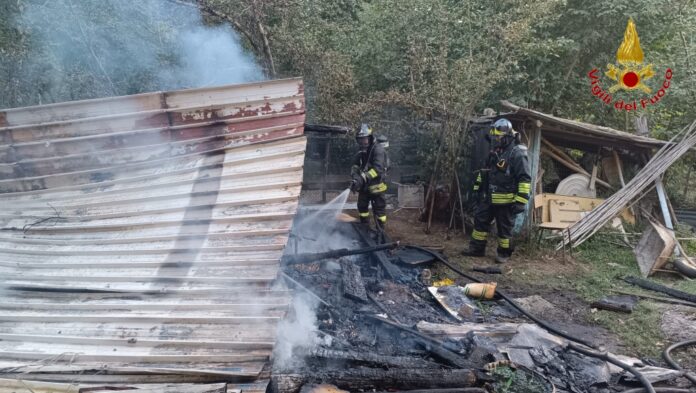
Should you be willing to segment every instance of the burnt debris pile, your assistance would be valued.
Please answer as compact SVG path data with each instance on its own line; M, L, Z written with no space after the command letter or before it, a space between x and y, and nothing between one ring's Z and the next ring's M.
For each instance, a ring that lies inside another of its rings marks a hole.
M283 266L283 281L297 293L290 314L281 326L273 363L272 386L276 392L322 391L327 383L348 391L420 390L470 392L575 392L611 393L641 387L641 383L629 372L602 359L582 354L569 348L569 341L553 334L526 319L505 303L495 300L476 300L461 296L461 287L450 281L432 282L427 264L433 262L433 258L400 248L348 255L303 263L295 259ZM370 230L365 225L338 219L333 212L323 217L317 213L298 215L285 255L321 253L334 249L360 250L391 241L387 236ZM684 383L680 371L658 367L636 359L611 355L641 372L652 384L667 380L675 389L674 380Z

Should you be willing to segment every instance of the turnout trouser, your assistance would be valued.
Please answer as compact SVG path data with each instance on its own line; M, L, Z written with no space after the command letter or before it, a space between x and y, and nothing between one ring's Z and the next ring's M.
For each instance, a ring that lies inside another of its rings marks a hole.
M386 201L384 197L384 193L371 193L367 191L361 191L358 195L358 199L357 206L361 222L365 223L369 221L369 207L371 202L373 211L377 220L378 224L383 226L386 222L387 218L386 213Z
M474 209L474 229L470 243L470 250L477 251L485 251L486 243L490 227L493 220L495 219L498 239L498 243L497 252L499 256L510 257L514 249L512 242L512 234L515 216L512 212L512 204L508 204L496 205L489 202L479 202Z

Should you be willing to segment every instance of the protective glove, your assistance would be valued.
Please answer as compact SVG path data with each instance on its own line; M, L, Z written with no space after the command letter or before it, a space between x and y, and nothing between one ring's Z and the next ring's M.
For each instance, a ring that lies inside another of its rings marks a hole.
M514 203L511 209L513 215L517 215L521 213L525 212L525 204L517 202L515 203Z
M349 189L350 187L351 192L357 192L359 189L358 183L356 179L352 179L351 183Z
M359 192L362 188L364 183L364 181L360 175L357 174L352 177L352 179L350 187L351 191L355 192Z

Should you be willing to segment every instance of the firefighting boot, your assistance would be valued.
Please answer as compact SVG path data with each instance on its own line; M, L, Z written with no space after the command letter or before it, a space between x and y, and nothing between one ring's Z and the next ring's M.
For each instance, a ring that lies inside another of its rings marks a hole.
M481 250L473 249L470 248L461 252L461 255L465 256L474 257L481 257L485 256L485 250Z
M510 255L502 255L498 254L495 258L495 262L500 264L504 264L509 262L511 257Z
M468 249L461 252L461 255L465 256L474 257L481 257L485 256L485 242L482 243L479 241L472 240L469 244Z
M360 212L359 213L360 224L369 224L369 219L370 215L369 212L364 212L366 213Z
M382 216L377 216L375 221L377 229L382 232L386 229L386 225L387 217L386 215Z
M494 260L496 263L503 264L508 263L510 260L512 255L512 251L509 249L503 249L499 248L495 251L497 251L496 256Z

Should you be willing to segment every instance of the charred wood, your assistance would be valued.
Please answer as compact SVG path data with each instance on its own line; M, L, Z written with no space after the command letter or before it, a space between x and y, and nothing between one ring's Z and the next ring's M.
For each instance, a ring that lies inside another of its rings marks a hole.
M369 316L369 318L408 333L421 345L432 354L437 357L455 366L463 369L471 367L473 366L466 358L447 348L443 342L437 339L433 338L414 330L395 322L389 321L379 317L373 316Z
M320 348L310 351L307 355L313 357L327 359L332 359L349 361L370 364L374 366L398 368L411 368L434 369L442 367L435 363L418 357L400 356L387 356L355 351L342 351Z
M500 267L492 266L486 266L482 267L478 266L474 266L471 270L477 272L483 273L486 274L502 274L502 270Z
M470 387L476 384L478 380L474 371L470 369L455 369L451 370L437 369L393 369L389 370L366 368L352 368L340 370L313 371L311 375L289 374L277 374L272 377L272 387L274 391L283 393L298 392L301 386L308 383L330 383L340 388L352 391L375 389L395 389L452 388Z
M403 391L379 392L380 393L488 393L488 391L482 388L471 387L473 388L453 388L433 389L413 390Z
M638 286L642 288L666 294L672 297L693 303L696 303L696 295L682 291L678 290L665 286L652 281L630 276L623 278L625 282Z
M366 303L368 302L367 293L364 285L360 267L353 263L347 262L341 263L342 270L343 296L361 302Z
M398 242L379 245L373 244L370 247L352 250L348 249L341 249L318 253L309 253L284 256L281 260L281 264L299 264L310 263L325 259L338 258L346 256L362 254L385 250L393 249L399 246Z
M391 262L384 251L377 251L372 254L372 258L378 262L385 272L387 277L395 280L399 280L403 274L399 268ZM365 225L358 223L354 223L353 226L360 237L368 246L373 247L378 246L377 242L370 236L369 229Z
M637 302L637 298L630 296L608 296L596 301L592 302L590 306L594 308L617 312L631 313L633 310Z

